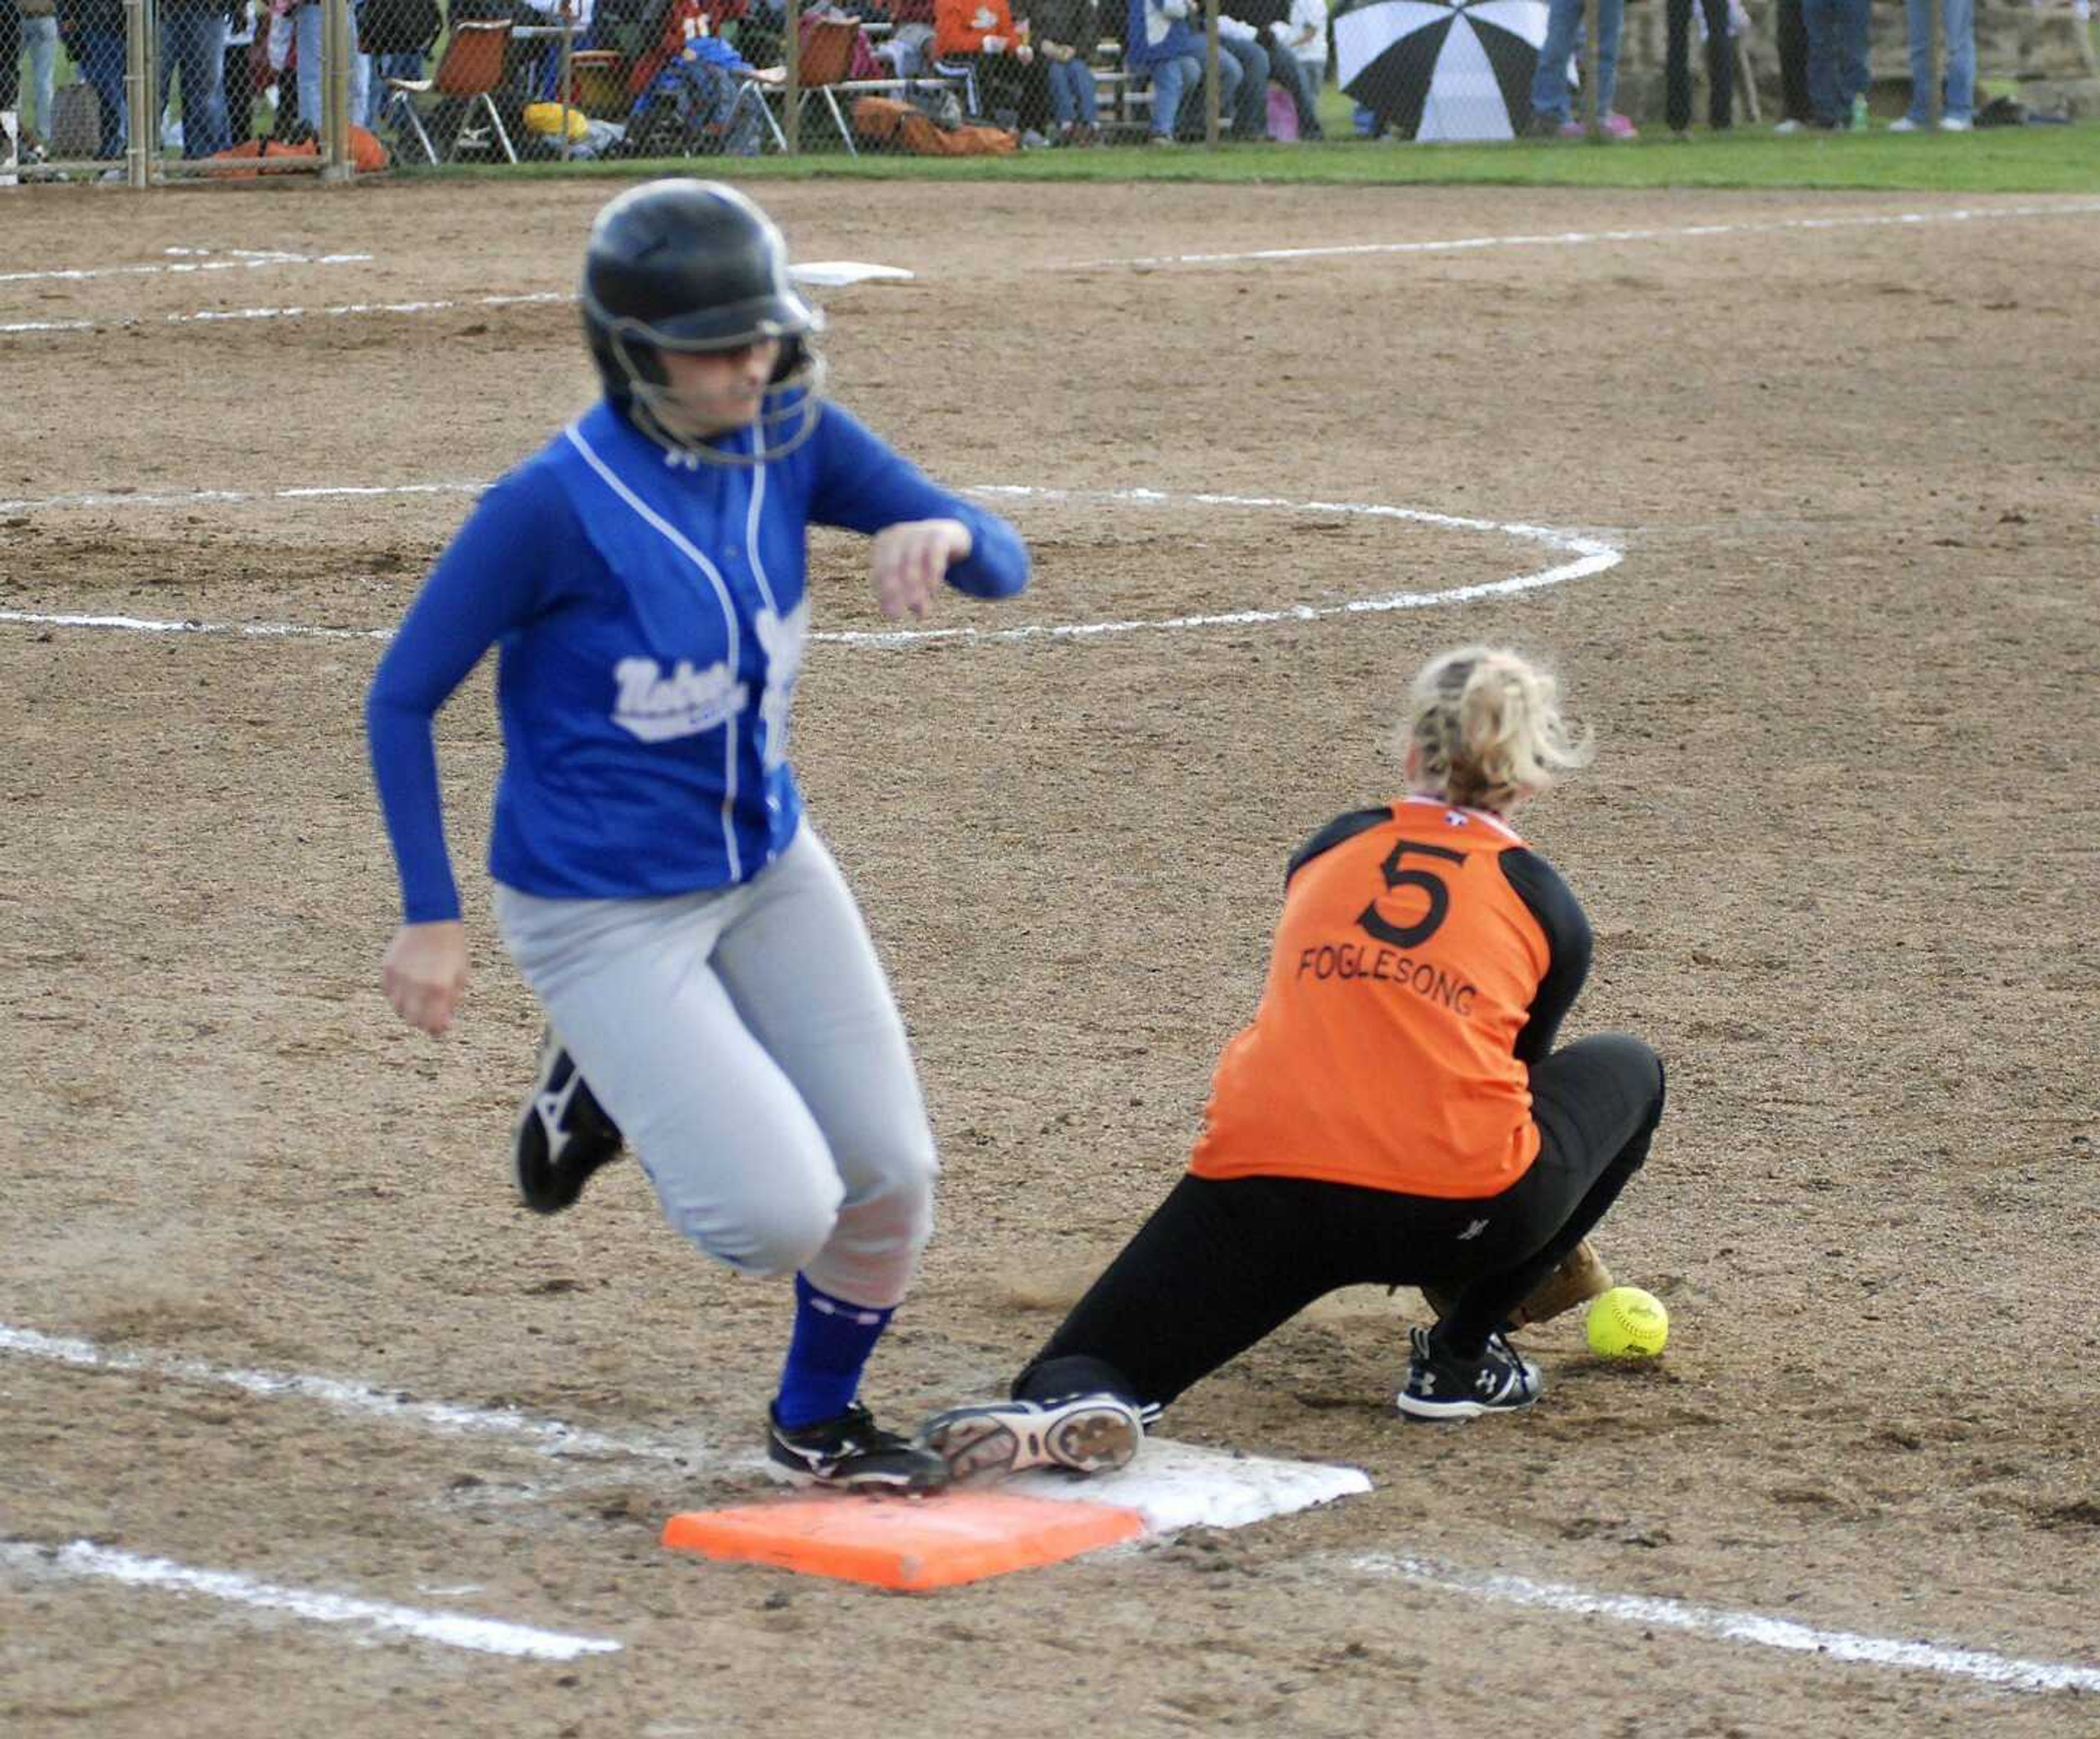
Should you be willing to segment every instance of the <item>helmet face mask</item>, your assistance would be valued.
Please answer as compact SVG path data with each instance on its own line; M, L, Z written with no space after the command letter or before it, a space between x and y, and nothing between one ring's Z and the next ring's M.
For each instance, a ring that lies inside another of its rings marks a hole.
M824 365L812 341L823 321L788 279L785 244L776 226L747 197L723 184L677 178L651 183L620 195L598 214L586 252L581 301L586 336L607 395L646 435L686 462L748 466L783 456L810 437L820 413ZM662 352L710 354L743 351L777 339L780 355L754 417L707 435L682 433L690 420L674 403ZM756 430L747 452L733 437L745 426Z

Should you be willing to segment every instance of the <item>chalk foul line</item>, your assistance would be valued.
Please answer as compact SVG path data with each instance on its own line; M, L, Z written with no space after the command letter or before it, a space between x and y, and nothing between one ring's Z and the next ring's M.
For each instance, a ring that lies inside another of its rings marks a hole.
M521 1440L551 1455L615 1455L690 1465L704 1459L700 1448L607 1437L552 1419L535 1418L510 1408L477 1408L416 1398L350 1381L305 1374L226 1368L175 1355L101 1348L92 1342L0 1324L0 1352L80 1368L141 1374L240 1391L258 1398L298 1397L343 1412L415 1423L444 1434L504 1436Z
M1406 1555L1374 1553L1339 1560L1355 1574L1391 1579L1494 1604L1585 1616L1868 1665L1970 1679L2018 1691L2100 1692L2100 1668L2029 1660L1935 1642L1904 1641L1817 1626L1749 1611L1706 1607L1669 1599L1612 1593L1498 1573L1471 1571ZM478 1429L507 1433L547 1447L590 1447L654 1459L664 1453L655 1445L584 1432L558 1422L435 1402L408 1402L355 1383L313 1375L223 1370L198 1361L160 1353L112 1352L80 1340L0 1324L0 1351L79 1367L138 1371L243 1389L258 1395L300 1397L341 1409L449 1431ZM221 1573L166 1569L131 1572L126 1579L164 1581ZM29 1551L45 1561L45 1549L0 1542L0 1556ZM606 1650L619 1644L585 1639L562 1639ZM83 1542L65 1550L104 1551ZM375 1608L378 1613L407 1613L408 1609ZM243 1588L267 1587L232 1578ZM1313 1468L1316 1474L1352 1471ZM1322 1491L1312 1502L1339 1494ZM433 1620L450 1615L409 1614Z
M2100 1692L2100 1668L2021 1659L1936 1642L1905 1641L1820 1627L1749 1611L1705 1607L1666 1598L1604 1592L1504 1573L1470 1572L1405 1556L1370 1554L1346 1560L1355 1572L1500 1604L1579 1615L1868 1665L1937 1673L2023 1691Z
M1200 493L1178 495L1142 488L1085 491L1013 485L980 485L963 492L989 498L1031 501L1086 501L1141 508L1198 507L1320 514L1425 525L1445 530L1495 534L1543 546L1573 558L1499 580L1423 591L1402 591L1328 604L1076 623L1037 624L995 629L974 628L818 631L808 636L814 643L891 648L942 642L994 643L1039 639L1088 639L1140 632L1260 626L1456 604L1553 586L1608 571L1624 560L1624 550L1605 541L1555 527L1461 516L1380 504ZM394 494L475 493L488 486L477 482L385 486L313 486L264 492L220 490L153 494L97 493L0 501L0 514L20 514L65 508L154 508L201 504L369 497ZM232 634L253 637L386 640L394 630L282 623L227 623L79 613L0 610L0 623L148 633Z
M1138 256L1060 263L1056 270L1092 270L1120 267L1140 268L1470 251L1503 248L1574 247L1585 245L1868 227L1897 227L2100 214L2100 201L2076 201L2049 205L1965 208L1940 211L1864 214L1660 227L1580 231L1391 242L1269 248L1237 252Z
M165 250L170 258L157 263L78 268L51 268L0 272L0 284L48 281L77 282L112 277L189 274L306 265L325 267L371 263L376 256L368 253L346 253L316 255L278 250L231 249L215 256L211 250L175 248Z
M586 1656L620 1652L623 1644L610 1639L571 1635L457 1613L426 1610L320 1591L272 1584L228 1571L195 1568L79 1540L55 1548L0 1540L0 1563L20 1573L108 1579L133 1587L205 1597L265 1610L283 1612L312 1622L354 1626L383 1635L404 1635L462 1649L518 1658L567 1662Z

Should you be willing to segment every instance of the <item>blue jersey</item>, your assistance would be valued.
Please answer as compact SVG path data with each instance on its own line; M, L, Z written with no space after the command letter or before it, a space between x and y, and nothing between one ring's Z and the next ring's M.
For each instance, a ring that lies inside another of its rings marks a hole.
M798 826L802 803L787 759L788 707L807 635L806 528L813 522L870 533L900 521L953 517L971 529L973 554L947 569L950 583L978 597L1011 596L1027 584L1026 548L1005 520L941 490L839 406L823 404L810 439L765 464L709 465L668 452L603 402L488 490L430 576L377 669L366 704L373 774L401 878L405 922L456 919L460 907L442 828L432 717L492 646L500 648L496 693L506 757L496 793L489 868L498 881L547 898L664 897L749 879L786 848ZM755 430L726 438L748 449Z

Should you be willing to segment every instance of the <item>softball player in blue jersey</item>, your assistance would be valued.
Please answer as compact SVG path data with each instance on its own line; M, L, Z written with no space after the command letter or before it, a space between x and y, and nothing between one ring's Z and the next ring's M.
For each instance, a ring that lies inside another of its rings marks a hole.
M938 488L822 392L818 316L791 285L781 234L754 204L727 186L675 179L625 192L599 214L587 249L581 305L605 399L488 492L427 580L375 675L366 709L375 779L400 876L404 918L383 963L384 989L401 1017L435 1035L448 1029L466 980L467 954L440 816L432 717L492 646L506 760L496 787L490 863L501 934L550 1022L516 1143L518 1185L528 1205L549 1213L573 1203L589 1175L630 1141L673 1226L704 1251L748 1273L795 1274L796 1317L769 1432L770 1456L796 1479L845 1487L927 1490L947 1476L941 1458L876 1424L857 1397L862 1369L905 1291L931 1228L935 1150L900 1018L854 902L803 807L788 760L788 708L806 638L805 529L814 522L872 534L871 578L886 616L922 615L940 580L986 598L1016 594L1028 580L1026 550L1005 521Z

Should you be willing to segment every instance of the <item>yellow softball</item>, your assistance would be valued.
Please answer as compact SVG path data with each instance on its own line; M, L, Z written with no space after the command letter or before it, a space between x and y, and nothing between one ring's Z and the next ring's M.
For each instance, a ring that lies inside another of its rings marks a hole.
M1593 1300L1586 1316L1586 1336L1591 1351L1607 1357L1652 1357L1662 1351L1668 1340L1669 1315L1662 1304L1651 1294L1637 1287L1621 1286L1607 1291Z

